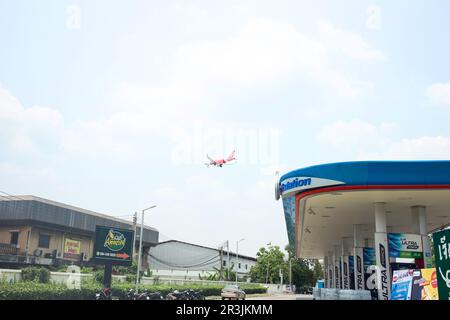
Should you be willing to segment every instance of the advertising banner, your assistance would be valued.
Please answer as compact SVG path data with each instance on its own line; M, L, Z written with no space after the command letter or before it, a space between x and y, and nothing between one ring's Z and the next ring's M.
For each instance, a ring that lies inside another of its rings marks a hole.
M95 242L94 247L94 260L98 263L106 263L131 266L132 262L132 258L134 235L134 231L125 229L114 228L110 227L96 226Z
M81 241L75 240L69 238L65 238L64 242L63 259L69 260L78 261L81 259Z
M375 248L366 247L362 249L363 251L363 269L365 282L364 283L364 289L367 290L371 290L373 289L371 285L372 281L370 279L374 278L372 277L371 276L374 270L370 267L372 266L376 266L376 261ZM377 284L374 282L373 287Z
M355 256L352 255L348 256L348 260L349 278L349 283L350 289L355 289L354 269L354 257Z
M341 289L340 282L340 274L339 265L340 263L338 259L335 263L334 268L335 280L334 285L335 283L335 288Z
M395 233L388 233L389 249L389 257L402 258L412 258L419 259L423 258L422 237L423 236L415 234Z
M391 296L391 300L411 300L411 292L414 270L395 270L393 273L392 285Z
M292 246L295 246L295 210L296 212L295 196L291 196L293 197L284 198L282 199L284 212L287 231L289 244Z
M342 262L342 288L345 289L350 289L349 268L349 256L342 256L341 260Z
M377 282L378 296L378 300L389 300L390 298L391 285L390 282L390 271L388 243L388 237L386 233L375 233L374 238L376 260L377 270Z
M364 290L365 288L365 271L363 261L363 248L354 248L354 273L355 289L358 290Z
M450 229L439 231L440 232L433 233L433 240L435 256L436 270L437 282L438 286L439 298L441 300L450 300Z
M334 274L333 270L334 268L332 264L330 264L329 267L328 271L329 277L328 282L329 280L329 287L327 288L334 288Z
M438 288L436 272L436 268L427 268L429 269L414 270L412 281L411 300L438 300Z

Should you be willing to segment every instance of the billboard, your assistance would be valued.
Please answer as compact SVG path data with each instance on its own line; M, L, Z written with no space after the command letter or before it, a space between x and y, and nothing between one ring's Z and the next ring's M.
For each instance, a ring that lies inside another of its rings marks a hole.
M411 292L414 270L408 269L410 270L395 270L393 273L392 285L391 294L391 300L411 300Z
M410 258L419 259L423 258L422 238L421 235L414 234L396 233L388 233L389 253L389 257L400 258Z
M69 260L78 261L81 259L81 241L72 239L70 238L65 238L64 241L63 259Z
M411 296L411 300L438 300L438 289L436 273L436 268L429 268L427 269L415 270L413 276L412 283Z
M437 282L438 286L439 296L440 300L450 300L450 229L440 231L433 234L433 241L435 256Z
M93 258L95 262L102 264L115 264L131 266L132 262L134 235L134 231L125 229L113 228L112 227L96 226L94 250Z

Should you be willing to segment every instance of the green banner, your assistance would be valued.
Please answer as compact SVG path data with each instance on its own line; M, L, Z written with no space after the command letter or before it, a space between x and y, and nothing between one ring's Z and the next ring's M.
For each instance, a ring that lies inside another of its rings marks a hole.
M100 226L96 226L95 240L93 257L95 262L103 264L107 263L119 265L126 265L131 266L132 262L134 232L131 230L108 227Z
M433 233L433 239L435 258L438 286L439 300L450 300L450 228L439 232Z

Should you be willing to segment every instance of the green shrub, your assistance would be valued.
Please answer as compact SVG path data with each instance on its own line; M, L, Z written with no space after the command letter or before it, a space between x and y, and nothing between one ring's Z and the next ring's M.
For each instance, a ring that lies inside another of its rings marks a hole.
M50 281L51 274L49 270L45 268L40 268L40 269L38 273L38 278L40 283L49 283Z
M0 300L90 300L95 299L95 294L102 290L102 285L94 281L87 281L82 283L80 290L76 289L69 289L65 284L45 283L33 282L22 282L14 284L0 283ZM191 285L178 286L160 285L139 286L141 289L146 288L150 292L159 292L165 296L173 289L182 290L190 289L199 290L206 296L220 295L223 285L205 285L193 284ZM120 299L127 299L126 295L129 289L135 287L131 284L127 283L121 283L119 284L114 284L112 288L112 295ZM266 293L266 288L259 285L250 284L241 286L244 291L248 294L257 293Z
M105 271L99 270L94 273L94 277L95 281L99 283L103 283L104 272Z
M28 267L21 270L22 281L26 282L33 281L43 283L48 283L50 280L50 271L44 267L39 268L37 267Z

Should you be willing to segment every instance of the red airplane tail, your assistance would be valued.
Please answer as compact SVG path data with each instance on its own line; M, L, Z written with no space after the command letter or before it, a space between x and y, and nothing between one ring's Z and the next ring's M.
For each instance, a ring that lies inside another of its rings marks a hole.
M229 161L236 160L235 155L235 150L233 150L229 157L225 160L228 162Z

